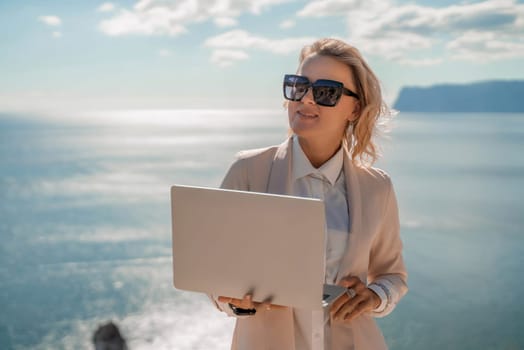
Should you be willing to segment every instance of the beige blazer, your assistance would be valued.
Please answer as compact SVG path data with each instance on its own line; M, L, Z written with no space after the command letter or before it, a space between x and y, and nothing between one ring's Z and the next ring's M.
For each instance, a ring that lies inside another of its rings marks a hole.
M373 350L387 349L383 336L374 319L390 313L400 299L407 291L407 275L402 256L402 243L400 237L397 203L390 178L383 171L373 168L362 168L355 166L345 151L344 162L350 219L350 231L347 249L339 270L337 281L348 275L358 276L363 282L385 282L390 286L389 305L383 312L366 314L361 316L348 325L331 325L330 349L336 350L340 349ZM239 152L237 159L230 168L222 183L223 188L279 194L291 194L292 148L294 143L289 139L280 145L262 149ZM255 316L238 318L233 335L232 349L237 350L298 350L295 345L295 328L293 308L273 310L258 310ZM228 314L232 314L227 304L220 303L214 298L217 307Z

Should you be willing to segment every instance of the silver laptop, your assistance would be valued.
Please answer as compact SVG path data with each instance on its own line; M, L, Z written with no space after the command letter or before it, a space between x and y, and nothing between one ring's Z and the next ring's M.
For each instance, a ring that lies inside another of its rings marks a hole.
M198 187L175 185L171 190L174 287L178 289L193 291L222 296L241 298L247 293L252 293L255 302L269 301L274 304L290 306L303 309L320 309L328 305L346 291L344 287L324 285L325 247L325 218L323 201L316 199Z

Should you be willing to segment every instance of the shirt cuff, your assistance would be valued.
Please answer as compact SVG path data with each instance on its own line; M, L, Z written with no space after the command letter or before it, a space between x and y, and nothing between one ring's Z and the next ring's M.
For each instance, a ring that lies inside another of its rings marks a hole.
M382 286L377 284L371 283L373 284L368 285L369 290L370 289L378 295L381 301L381 302L378 307L373 310L373 312L379 313L383 311L386 307L388 303L388 297L386 292Z

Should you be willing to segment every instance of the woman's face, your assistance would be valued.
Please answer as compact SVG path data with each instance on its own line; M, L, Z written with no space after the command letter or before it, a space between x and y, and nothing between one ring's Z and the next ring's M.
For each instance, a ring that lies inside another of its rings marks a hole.
M353 97L342 94L337 104L333 107L321 106L316 104L313 98L312 89L310 88L305 96L299 101L289 101L288 106L288 112L289 124L294 133L306 140L341 141L348 122L356 118L356 111L358 100ZM308 78L311 84L320 79L326 79L338 81L344 84L344 86L352 91L356 91L351 72L348 66L331 57L314 54L309 56L303 61L298 70L297 74Z

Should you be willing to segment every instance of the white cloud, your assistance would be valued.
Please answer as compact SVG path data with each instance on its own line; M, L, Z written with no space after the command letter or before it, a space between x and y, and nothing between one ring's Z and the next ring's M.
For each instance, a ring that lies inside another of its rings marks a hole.
M52 35L54 38L58 38L62 37L62 33L58 31L54 31L52 34Z
M248 50L256 50L268 52L279 55L284 55L292 53L297 53L304 45L312 43L315 39L310 37L304 37L277 39L272 39L261 36L254 35L244 30L236 29L209 38L204 42L204 46L215 49L212 54L211 61L219 66L224 67L232 65L235 61L247 59L250 56L245 52Z
M206 47L225 49L255 49L270 52L276 54L287 54L296 52L305 45L314 41L314 38L304 37L281 39L271 39L260 36L253 35L246 31L237 29L207 39L204 44Z
M450 51L453 58L461 60L486 62L501 59L524 58L524 41L515 41L505 35L498 36L494 33L488 32L468 31L447 44L447 49Z
M204 43L204 46L214 49L211 58L211 62L221 67L231 66L234 62L247 59L250 56L245 52L248 50L257 50L269 52L279 55L284 55L298 52L304 45L312 43L315 39L306 37L279 39L271 39L261 36L254 35L244 30L236 29L207 39Z
M233 26L237 24L237 18L244 13L250 13L257 16L269 8L292 0L257 0L253 1L243 0L182 0L178 1L172 0L140 0L130 9L122 9L112 17L103 21L99 25L99 29L106 34L111 36L136 34L147 35L160 35L175 36L187 32L187 26L191 24L212 21L219 27Z
M293 1L294 0L223 0L196 0L194 1L200 3L202 7L208 7L210 8L209 12L216 15L227 14L231 14L236 17L245 12L258 15L274 6Z
M170 13L160 8L158 8L151 12L141 13L131 12L127 10L123 10L114 18L101 22L99 28L106 34L112 36L117 36L133 34L144 35L162 35L175 36L183 33L187 31L184 26L173 21Z
M218 17L214 19L214 22L217 27L229 27L236 26L238 22L237 21L236 19L229 17Z
M385 33L382 37L371 40L370 38L362 37L356 37L352 40L352 44L359 48L363 53L379 55L387 59L392 60L401 61L404 57L404 53L410 51L427 49L431 48L433 42L430 38L420 35L412 33L405 33L391 32L389 33Z
M444 7L435 7L413 4L399 5L390 0L316 0L305 5L297 14L297 18L307 18L337 16L347 16L348 40L367 54L377 55L409 65L428 65L441 63L441 58L434 58L434 47L441 45L446 49L445 55L454 58L476 60L480 58L484 60L502 59L509 57L524 57L521 48L523 43L522 34L524 30L524 4L520 4L515 0L489 0L472 3L466 3ZM424 52L431 57L415 60L409 58L416 53L418 57ZM487 41L483 42L476 39L481 37Z
M247 59L250 57L246 52L239 50L216 49L218 50L214 50L211 56L210 61L220 67L226 67L231 66L234 62Z
M107 2L99 6L97 9L98 12L111 12L115 9L115 5L113 3Z
M438 8L416 5L391 6L388 11L382 14L374 16L374 20L366 25L366 30L371 30L371 34L393 31L411 32L419 34L430 35L443 31L447 33L462 32L466 30L478 29L485 30L502 29L512 25L519 16L515 11L519 6L511 0L488 0L483 2L470 4L454 5L448 7ZM363 25L362 21L352 21L348 18L348 23L351 29L355 30L356 25Z
M365 3L361 0L316 0L310 2L301 10L296 14L300 17L321 17L336 16L345 15L349 11L355 8L359 8Z
M297 23L293 20L285 20L280 23L280 28L284 29L288 29L294 27L296 24Z
M38 19L47 25L52 26L60 26L62 23L61 19L59 17L55 16L40 16Z

